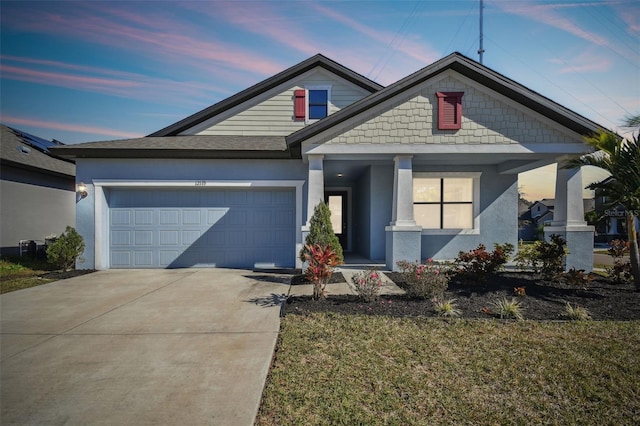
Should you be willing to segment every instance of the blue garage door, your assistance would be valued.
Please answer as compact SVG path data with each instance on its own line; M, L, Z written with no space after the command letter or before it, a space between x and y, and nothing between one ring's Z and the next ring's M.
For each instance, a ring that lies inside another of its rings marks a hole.
M169 190L113 189L108 194L109 213L110 261L111 268L231 267L252 268L257 262L283 267L292 267L295 263L295 194L293 190L283 189L246 190L230 189L193 189Z

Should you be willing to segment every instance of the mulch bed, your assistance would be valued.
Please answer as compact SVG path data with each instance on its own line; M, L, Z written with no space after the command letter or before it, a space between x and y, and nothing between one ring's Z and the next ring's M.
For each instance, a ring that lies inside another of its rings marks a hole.
M81 270L77 270L61 271L62 270L47 272L38 276L42 278L54 280L59 280L71 278L84 275L95 272L97 271L93 269L85 269Z
M594 320L640 320L640 292L636 291L633 284L621 284L594 274L593 279L586 288L572 287L564 283L545 280L531 273L503 272L488 279L486 284L481 284L452 280L446 293L444 299L456 299L457 308L462 310L461 318L489 318L497 316L493 314L495 302L505 297L509 300L514 296L522 305L522 312L525 319L542 320L560 320L567 319L564 315L566 302L585 308ZM313 312L330 312L350 314L387 315L397 317L432 317L436 315L432 302L401 295L382 296L377 302L364 303L356 295L329 295L325 301L313 301L309 296L296 296L288 298L284 310L285 314L307 314ZM398 286L403 287L402 275L398 273L385 273ZM515 296L514 287L525 287L526 296ZM326 289L331 293L331 283Z

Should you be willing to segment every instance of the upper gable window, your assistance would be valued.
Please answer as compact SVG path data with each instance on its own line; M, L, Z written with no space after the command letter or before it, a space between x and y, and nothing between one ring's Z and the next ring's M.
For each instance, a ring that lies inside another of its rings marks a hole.
M308 86L304 89L295 90L294 97L295 121L305 121L305 123L313 122L320 119L324 118L329 115L329 111L331 98L331 86L326 85L324 86Z
M325 118L328 114L328 90L308 90L309 96L309 100L308 107L309 115L308 114L309 120Z
M436 95L438 99L438 129L443 130L457 130L461 128L462 116L462 104L461 100L464 92L437 92Z

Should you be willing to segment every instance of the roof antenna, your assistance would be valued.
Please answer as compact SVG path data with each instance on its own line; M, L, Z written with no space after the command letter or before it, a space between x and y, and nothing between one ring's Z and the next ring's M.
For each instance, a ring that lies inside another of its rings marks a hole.
M479 56L479 60L480 64L483 64L483 54L485 51L483 48L483 0L480 0L480 8L479 13L480 11L479 26L479 48L478 52Z

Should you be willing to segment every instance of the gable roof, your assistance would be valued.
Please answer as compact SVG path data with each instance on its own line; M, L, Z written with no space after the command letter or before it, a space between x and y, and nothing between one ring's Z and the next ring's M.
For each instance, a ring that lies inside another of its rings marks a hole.
M55 175L60 175L66 177L75 177L75 165L73 161L67 160L52 154L48 148L52 148L63 144L57 141L50 142L27 133L4 125L0 125L0 158L3 164L11 165L17 167L33 170Z
M426 81L450 69L523 105L560 124L580 134L589 134L601 127L594 122L578 114L473 60L455 51L446 57L433 63L387 87L374 93L318 122L297 131L287 137L287 143L291 146L298 145L303 141L324 131L390 99L402 92Z
M230 97L160 130L148 135L152 137L161 136L175 136L184 131L225 111L251 99L257 95L273 88L314 68L319 67L323 68L356 85L370 92L375 92L381 90L383 86L355 72L320 54L316 55Z

